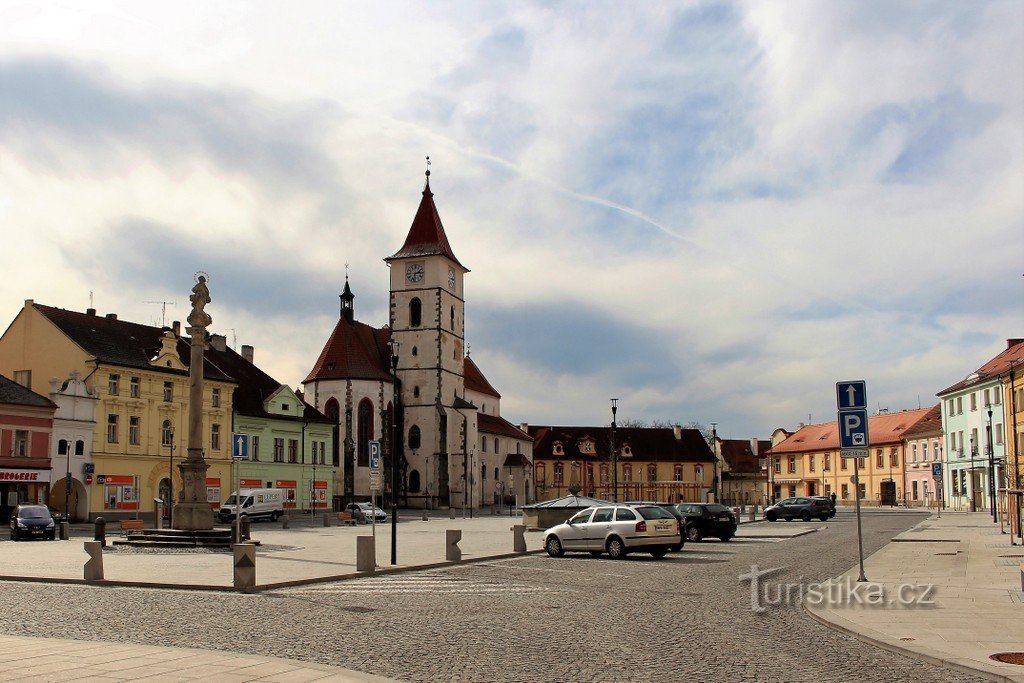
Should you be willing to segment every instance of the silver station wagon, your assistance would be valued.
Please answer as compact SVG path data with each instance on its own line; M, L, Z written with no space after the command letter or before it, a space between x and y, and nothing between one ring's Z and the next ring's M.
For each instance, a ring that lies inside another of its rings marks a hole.
M612 559L620 559L634 551L646 551L656 558L662 558L672 546L678 545L680 539L678 522L672 514L657 505L609 505L591 507L581 511L565 522L545 531L545 549L551 557L561 556L566 551L587 551L596 557L606 551Z

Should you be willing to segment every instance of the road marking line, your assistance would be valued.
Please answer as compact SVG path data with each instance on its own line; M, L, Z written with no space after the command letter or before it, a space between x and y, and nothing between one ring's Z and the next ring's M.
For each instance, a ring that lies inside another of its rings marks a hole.
M499 566L497 563L477 563L476 566L485 566L504 569L513 569L525 571L532 571L579 574L579 571L528 567ZM617 578L629 578L629 576L609 573L591 573L586 576L605 576Z

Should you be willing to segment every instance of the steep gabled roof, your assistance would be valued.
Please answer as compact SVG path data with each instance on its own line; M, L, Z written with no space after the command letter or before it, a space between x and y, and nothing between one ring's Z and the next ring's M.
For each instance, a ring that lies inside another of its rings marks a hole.
M174 369L151 364L150 360L161 351L161 336L169 329L149 326L109 317L73 311L33 303L35 309L54 324L68 338L102 363L123 367L143 369L178 375L188 374L187 370ZM204 377L211 380L232 381L231 377L224 373L211 363L207 353L204 364ZM186 337L178 337L176 350L180 360L187 367L190 361L190 340Z
M464 381L465 389L492 396L500 399L501 395L496 391L469 356L464 357Z
M430 189L428 180L424 189L422 198L406 239L401 249L391 256L383 260L388 261L395 259L432 255L443 255L464 269L468 271L456 258L449 243L440 218L433 200L433 194Z
M761 469L758 461L760 457L764 457L771 447L771 440L758 440L758 453L754 454L749 440L735 439L723 439L718 442L722 459L726 462L733 473L741 474L759 473Z
M1024 368L1024 339L1016 338L1007 339L1007 348L998 354L963 380L935 394L940 397L954 392L966 389L978 384L995 380L1001 375L1010 371L1011 363L1018 368Z
M390 338L390 329L386 327L378 329L357 321L341 317L312 369L302 383L336 379L359 379L391 382L391 377L387 345Z
M56 409L57 405L48 398L36 393L25 387L0 374L0 404L29 406Z
M929 436L941 435L942 431L941 408L941 404L937 404L930 409L913 425L906 430L903 435L904 438L917 438Z
M616 429L615 438L620 454L620 462L639 461L714 462L714 454L698 429L680 429L680 439L676 439L674 428L655 428L621 427ZM610 461L610 428L602 426L560 426L542 427L530 425L527 430L534 438L534 459L569 459ZM581 440L588 437L594 442L595 450L593 454L580 452L578 445ZM562 443L564 455L553 455L553 447L556 442ZM622 451L627 445L633 455L625 456Z
M478 429L480 433L506 437L520 440L529 441L533 440L532 436L524 432L502 417L480 413L478 416Z

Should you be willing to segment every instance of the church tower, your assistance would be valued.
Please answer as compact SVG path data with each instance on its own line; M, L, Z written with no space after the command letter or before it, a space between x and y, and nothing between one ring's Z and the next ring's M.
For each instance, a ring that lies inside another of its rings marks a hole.
M429 496L442 505L449 505L451 488L460 489L467 442L475 443L476 425L475 407L465 401L464 362L464 275L470 271L454 256L433 200L428 171L422 198L404 244L398 252L384 259L390 267L390 304L389 321L392 338L399 343L398 377L404 419L399 423L403 430L404 455L408 463L409 497Z

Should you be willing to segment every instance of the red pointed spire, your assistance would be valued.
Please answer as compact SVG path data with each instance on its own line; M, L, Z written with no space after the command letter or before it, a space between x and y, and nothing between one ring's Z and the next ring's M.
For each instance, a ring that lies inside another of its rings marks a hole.
M429 186L429 169L426 182L422 195L421 201L404 244L400 250L391 256L383 260L388 261L395 259L431 255L444 255L456 264L468 271L456 258L449 243L433 200L433 194Z

